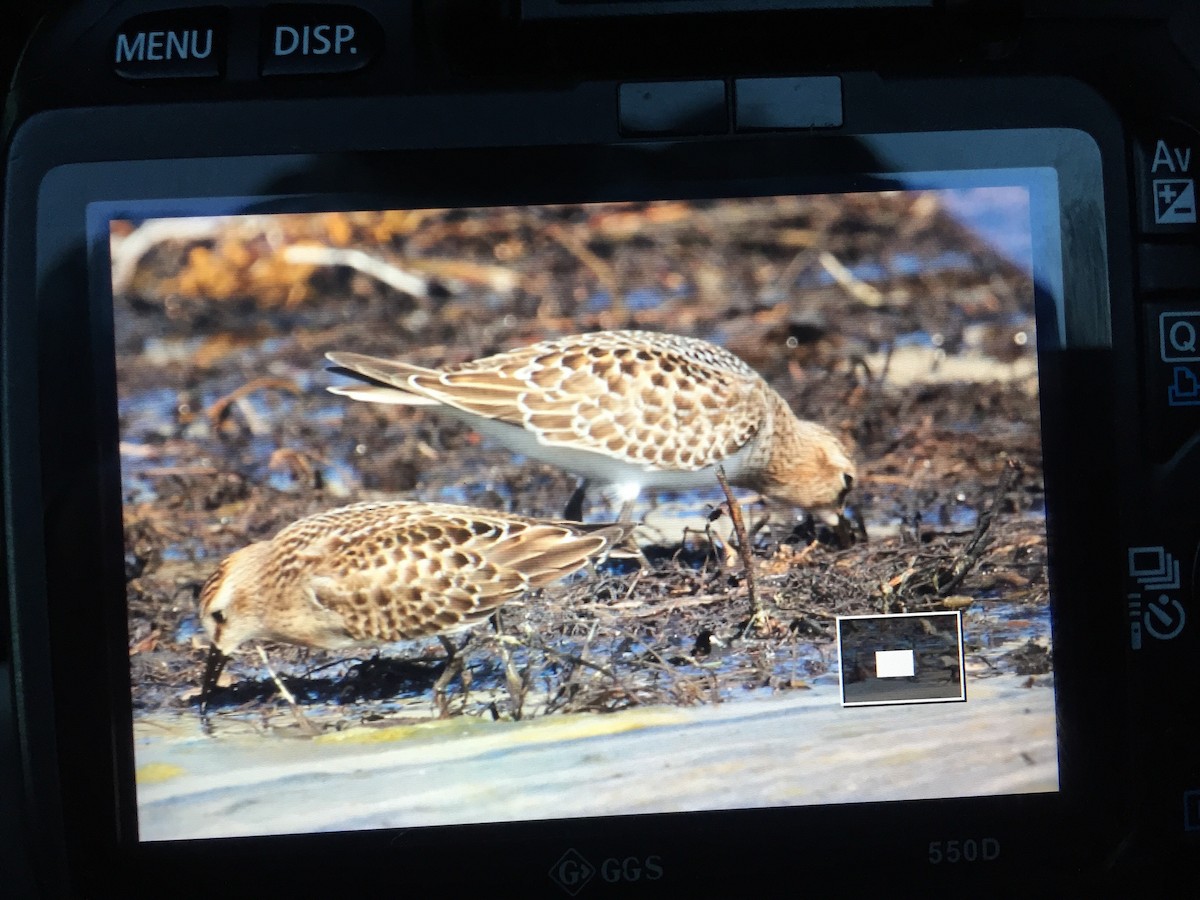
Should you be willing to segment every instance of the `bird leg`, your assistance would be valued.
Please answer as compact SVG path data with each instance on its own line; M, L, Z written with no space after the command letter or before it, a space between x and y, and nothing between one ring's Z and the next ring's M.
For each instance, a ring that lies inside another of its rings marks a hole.
M724 571L726 564L727 554L720 551L717 544L717 538L714 534L713 529L713 523L719 518L722 513L722 508L718 505L710 514L705 522L704 531L705 536L708 542L710 551L717 560L720 570Z
M869 541L869 537L864 520L858 507L853 507L849 516L843 511L839 513L839 522L840 530L845 534L839 534L839 540L844 540L842 547L844 549L859 541L865 542Z
M709 543L709 549L717 560L720 570L724 572L740 559L742 552L742 546L740 542L735 545L736 536L733 527L733 515L728 501L714 507L707 517L705 524L704 531ZM729 523L728 533L723 534L715 527L723 518L727 518Z
M579 483L569 500L564 510L563 516L566 521L583 522L583 502L590 483L585 477ZM644 553L638 545L631 534L627 539L612 548L605 558L615 555L612 551L621 551L615 554L616 558L634 558L638 560L640 568L644 571L652 568ZM618 522L624 524L632 521L632 514L635 503L635 499L626 499L622 505ZM596 564L599 560L593 560L590 564L591 571L596 575Z
M563 517L566 521L579 522L583 522L583 505L589 484L588 479L584 478L580 480L578 485L572 494L564 510Z
M726 476L723 466L717 465L716 470L717 478L727 498L730 514L739 545L738 550L744 566L751 614L740 636L744 636L751 627L757 627L763 617L763 611L758 600L754 570L754 564L741 507L733 493Z
M618 519L618 523L625 524L631 522L633 519L632 513L637 499L625 499L622 503Z
M839 511L835 523L832 527L832 530L838 549L846 549L852 546L854 542L853 522L843 513Z
M294 696L270 666L265 650L257 643L255 647L268 674L274 682L281 695L288 704L301 729L308 735L316 735L320 732L309 722L300 709Z
M463 685L463 705L465 709L466 698L471 678L464 667L463 654L473 637L469 633L461 647L456 647L452 641L444 635L437 636L447 653L447 659L444 669L433 685L434 701L440 718L448 718L450 714L446 691L455 675L459 675Z
M607 552L590 560L588 567L593 576L598 575L598 565L609 559L636 559L642 571L651 571L652 567L644 552L637 543L632 531L624 540L608 548ZM581 503L583 494L589 482L584 478L570 500L564 513L568 521L582 521ZM624 499L617 522L621 524L627 524L633 521L632 513L636 502L636 497ZM580 518L572 518L573 515Z

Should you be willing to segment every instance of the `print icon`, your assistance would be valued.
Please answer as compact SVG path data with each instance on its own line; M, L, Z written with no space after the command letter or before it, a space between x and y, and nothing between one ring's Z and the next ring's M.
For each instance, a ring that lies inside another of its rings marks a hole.
M1175 366L1173 370L1174 379L1172 384L1168 386L1168 405L1173 407L1186 406L1200 406L1200 380L1190 368L1185 366Z

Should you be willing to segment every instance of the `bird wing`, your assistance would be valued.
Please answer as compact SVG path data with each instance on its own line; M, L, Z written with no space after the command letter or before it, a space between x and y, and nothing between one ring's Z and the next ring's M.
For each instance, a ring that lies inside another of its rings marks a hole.
M629 532L626 526L578 526L567 523L546 522L440 504L366 504L338 511L338 522L317 541L309 543L311 566L309 580L314 602L341 615L350 636L357 641L396 641L443 633L481 621L504 603L533 588L541 587L575 571Z
M607 332L545 342L439 371L348 353L330 353L327 357L343 370L370 380L377 389L382 385L477 416L528 429L542 444L587 450L649 469L695 471L735 454L761 429L767 387L760 377L729 352L706 342L674 336L634 332ZM380 397L352 393L355 388L336 391L372 401Z

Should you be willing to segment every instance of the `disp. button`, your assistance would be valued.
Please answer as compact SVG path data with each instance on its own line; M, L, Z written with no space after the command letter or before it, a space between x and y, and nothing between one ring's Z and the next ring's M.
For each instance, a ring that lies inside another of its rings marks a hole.
M354 7L316 5L312 6L272 6L264 13L261 48L261 71L264 76L330 74L356 71L363 68L379 53L382 46L382 36L378 23L363 11Z

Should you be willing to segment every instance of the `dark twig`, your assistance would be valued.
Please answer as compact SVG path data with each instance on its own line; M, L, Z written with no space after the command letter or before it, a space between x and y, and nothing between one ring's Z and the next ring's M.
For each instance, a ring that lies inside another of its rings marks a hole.
M744 637L747 631L758 623L763 613L758 600L750 545L740 504L734 495L727 479L723 466L717 465L716 470L717 478L726 496L734 528L738 541L746 578L748 596L750 603L750 616L738 637Z
M952 593L962 582L974 567L990 542L986 539L993 520L1005 497L1023 471L1023 466L1018 460L1010 459L1001 473L988 508L978 516L975 527L971 537L945 574L949 575L949 579L942 584L940 577L934 581L937 594L944 597Z
M1006 497L1023 471L1023 465L1014 459L1008 461L991 492L991 498L987 508L979 513L972 531L955 555L949 556L948 537L957 539L960 535L944 535L935 543L916 552L903 570L889 577L884 577L885 585L879 600L886 606L897 600L904 604L928 604L933 598L944 599L954 594L979 563L991 544L991 532L996 515L1001 512Z

